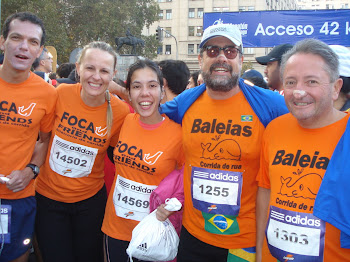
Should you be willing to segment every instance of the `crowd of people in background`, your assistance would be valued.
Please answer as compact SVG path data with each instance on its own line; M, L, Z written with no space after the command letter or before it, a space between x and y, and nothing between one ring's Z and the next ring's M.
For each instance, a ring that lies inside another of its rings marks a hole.
M242 37L239 29L233 24L216 24L204 29L198 57L200 70L191 73L185 62L177 60L165 60L157 63L148 59L140 59L130 66L125 82L118 78L116 51L104 41L94 41L82 48L75 63L62 63L53 71L53 55L45 48L46 32L42 20L30 12L19 12L8 17L3 25L0 44L3 55L0 68L0 158L0 262L27 262L33 246L38 261L51 262L125 262L130 258L126 252L134 228L154 209L159 221L171 220L180 239L177 256L173 261L183 262L338 261L348 261L350 256L350 224L347 218L350 203L347 160L350 137L349 111L350 105L350 50L343 46L326 44L316 39L305 39L294 44L277 45L265 56L255 57L258 63L265 66L264 75L252 68L242 72L244 58ZM180 211L172 212L165 209L165 200L174 196L184 205Z

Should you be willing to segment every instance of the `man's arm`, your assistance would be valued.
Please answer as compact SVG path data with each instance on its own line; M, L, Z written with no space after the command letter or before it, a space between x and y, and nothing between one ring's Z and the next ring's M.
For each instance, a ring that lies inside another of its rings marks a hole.
M10 179L6 184L9 190L16 192L20 191L26 188L33 178L34 174L31 168L26 167L22 170L17 170L13 171L8 177ZM46 156L51 135L51 132L47 133L39 132L39 139L36 143L32 157L30 163L34 164L40 167L45 161Z
M182 119L185 113L188 109L201 94L206 90L206 86L205 85L201 85L184 91L173 99L174 100L169 101L164 104L162 104L160 108L160 112L163 114L164 113L171 119L176 122L180 124L182 124Z
M256 262L261 262L262 256L262 248L264 240L265 234L265 230L267 222L267 214L269 205L270 197L270 189L267 189L262 187L258 187L256 203Z
M118 96L122 99L129 104L130 104L128 93L126 89L113 81L112 80L109 84L108 89L110 93Z

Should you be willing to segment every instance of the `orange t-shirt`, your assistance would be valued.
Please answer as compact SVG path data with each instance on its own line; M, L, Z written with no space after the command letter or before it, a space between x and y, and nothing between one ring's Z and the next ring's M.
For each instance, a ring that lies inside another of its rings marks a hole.
M0 174L9 175L12 171L24 169L31 159L38 136L39 130L46 133L51 131L54 118L54 112L57 96L56 91L53 86L48 84L42 78L31 72L28 79L21 83L17 84L8 83L0 78L0 146L1 150L0 157ZM34 196L34 180L32 180L25 189L15 193L9 190L5 184L0 184L0 198L9 199L17 199Z
M182 167L184 160L182 144L181 126L167 118L159 125L152 128L140 122L138 114L130 114L126 118L120 134L119 140L114 152L114 161L116 165L116 175L108 199L102 229L104 233L113 238L126 241L130 241L133 228L149 213L149 198L151 193L167 175L177 168Z
M81 201L86 199L96 194L102 187L104 183L104 158L109 145L115 146L118 140L120 129L125 118L129 111L128 106L120 100L112 96L111 103L113 114L113 122L110 139L107 136L107 126L106 122L107 114L107 102L97 107L90 107L85 104L81 98L80 94L82 86L78 83L73 85L63 84L57 88L58 98L56 106L56 115L47 157L38 177L35 184L37 192L53 200L69 203Z
M311 262L332 261L349 261L350 255L350 250L340 248L340 230L312 215L315 199L330 159L335 148L346 127L349 115L330 125L316 129L308 129L302 128L291 114L287 114L278 118L270 123L266 130L263 140L263 145L261 159L261 168L258 175L259 187L271 189L269 215L266 231L271 254L266 241L263 247L263 261L278 261L271 253L280 261L306 261Z
M255 224L255 203L257 187L256 176L259 168L260 146L263 133L265 129L241 92L226 100L212 100L205 91L192 105L185 114L182 122L183 126L183 139L186 164L185 162L184 181L185 205L183 219L183 224L188 231L199 240L214 246L229 249L247 248L255 246L256 233Z

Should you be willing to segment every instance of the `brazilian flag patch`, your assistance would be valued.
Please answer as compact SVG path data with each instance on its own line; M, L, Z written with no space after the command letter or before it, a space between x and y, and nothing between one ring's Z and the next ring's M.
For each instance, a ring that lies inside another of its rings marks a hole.
M202 215L205 221L205 230L210 233L225 235L229 235L236 234L240 232L238 224L236 218L236 216L227 216L220 214L210 214L203 212L202 211Z
M253 116L251 115L241 115L241 122L252 122L253 120Z
M256 260L256 252L255 247L250 247L252 248L234 249L229 249L229 252L227 262L255 262Z

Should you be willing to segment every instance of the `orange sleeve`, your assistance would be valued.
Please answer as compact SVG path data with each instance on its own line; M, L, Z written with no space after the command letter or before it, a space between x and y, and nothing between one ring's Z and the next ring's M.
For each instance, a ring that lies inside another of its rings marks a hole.
M185 157L183 149L183 146L181 142L181 149L179 150L179 154L177 160L178 158L177 163L177 169L181 169L184 166L185 162Z
M269 169L268 150L266 141L268 138L268 129L267 129L264 134L263 137L261 150L260 159L260 166L259 171L257 175L258 186L261 187L268 189L270 189L271 185L270 186Z
M113 127L117 127L114 131L113 129L113 134L110 140L110 145L111 147L115 147L119 139L120 130L125 118L130 112L129 106L126 103L115 97L111 97L112 108L113 112Z
M45 111L45 114L40 124L40 131L47 133L51 131L52 129L55 118L55 110L57 99L57 93L56 89L52 86L53 85L47 84L48 93L46 98L48 101L47 105L48 105Z

